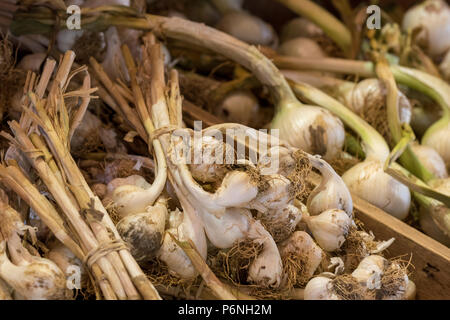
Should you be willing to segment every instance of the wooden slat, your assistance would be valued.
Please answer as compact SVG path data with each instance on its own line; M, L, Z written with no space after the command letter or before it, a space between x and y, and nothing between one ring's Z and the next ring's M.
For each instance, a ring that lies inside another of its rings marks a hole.
M182 104L183 116L183 120L188 124L192 126L192 120L198 120L203 122L203 128L222 123L224 122L219 118L206 111L190 102L184 99ZM185 115L187 119L185 119ZM191 121L187 120L190 119Z

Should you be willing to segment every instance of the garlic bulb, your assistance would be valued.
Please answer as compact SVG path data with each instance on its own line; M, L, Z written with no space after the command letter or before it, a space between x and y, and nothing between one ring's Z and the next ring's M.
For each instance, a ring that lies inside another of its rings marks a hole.
M380 161L368 159L357 164L342 175L342 178L350 190L362 198L381 209L402 220L408 217L411 200L411 195L408 187L402 184L383 171L383 165ZM376 187L376 192L373 191Z
M428 236L445 245L450 248L450 236L446 235L436 224L433 219L430 212L423 207L421 207L419 211L419 220L420 226L424 233L428 235Z
M151 185L147 183L145 179L138 175L133 175L126 178L117 178L108 183L107 188L108 192L107 196L114 204L119 215L122 217L132 214L146 212L147 207L151 206L158 196L152 190Z
M154 206L148 207L146 211L140 213L128 215L119 221L116 227L122 239L127 243L134 258L138 261L150 260L154 258L161 245L164 233L166 220L168 215L167 208L167 200L162 198L156 202Z
M302 267L298 275L300 283L307 281L312 277L322 261L325 255L322 249L317 245L309 234L303 231L296 231L286 240L279 245L280 254L283 260L287 263L283 258L293 259L299 263Z
M107 48L105 57L101 64L104 70L110 78L114 80L119 79L123 79L128 81L128 72L126 66L121 50L122 42L116 27L109 27L105 33Z
M229 150L224 143L211 136L201 136L201 144L194 145L191 149L193 160L188 166L193 178L204 183L221 181L225 176L228 171L226 164L226 159L230 157L234 158L234 155L229 152ZM199 159L196 159L197 154L200 155Z
M18 258L15 263L10 261L6 253L6 246L4 241L0 246L0 277L26 300L42 300L71 299L71 291L67 289L65 275L54 263L49 260L40 257L32 256L29 253L26 258ZM22 252L27 249L22 248Z
M345 105L359 115L363 115L373 109L375 113L380 108L374 104L385 104L387 91L382 82L379 79L371 78L370 79L366 79L359 82L355 85L349 86L349 90L345 90L342 100ZM399 90L398 93L400 115L399 113L400 123L408 123L411 121L412 113L412 107L407 97Z
M310 194L307 201L308 212L314 216L330 209L337 209L345 211L349 217L353 217L353 203L350 192L342 179L327 162L317 158L310 157L313 167L319 170L322 176L322 179L320 183Z
M236 241L246 238L251 223L254 223L249 210L241 208L227 208L225 214L220 217L217 217L207 212L201 212L201 217L205 227L205 232L210 242L217 248L224 249L232 247Z
M36 73L40 71L39 70L47 55L46 53L32 53L34 54L29 54L23 57L17 65L17 69L25 70L28 71L28 70L32 71Z
M352 272L352 276L360 283L366 287L370 289L378 289L380 285L381 278L386 267L388 262L386 259L378 255L372 255L365 258L361 261L356 269Z
M290 145L298 148L308 153L321 155L326 161L335 158L341 151L343 147L345 138L345 131L342 122L328 111L319 107L304 105L300 106L295 106L287 105L275 115L271 125L272 129L279 129L279 137Z
M244 1L242 0L211 0L214 5L220 12L225 13L229 11L237 11L242 9L242 6Z
M280 254L276 244L272 237L261 224L258 220L252 224L248 233L248 238L262 244L263 248L259 255L254 260L250 266L248 272L248 281L264 287L271 287L275 288L279 286L281 282L282 268L282 262Z
M205 23L207 25L211 26L216 24L220 19L220 14L213 4L209 1L199 0L191 0L190 5L185 8L185 12L189 19L193 21Z
M283 208L291 201L293 197L290 192L291 182L287 178L282 175L275 174L277 175L269 175L264 178L267 179L267 187L262 191L258 192L257 196L251 201L246 206L251 209L255 209L262 213L264 213L272 209L279 209Z
M405 31L411 31L417 28L422 28L418 36L418 39L425 48L430 56L435 59L444 54L450 49L450 37L447 36L450 34L450 9L447 3L443 0L428 0L411 8L404 15L402 23L402 29Z
M310 38L297 37L282 43L280 47L278 48L278 52L283 55L289 56L293 56L303 58L323 58L327 56L320 46L313 40L309 39Z
M214 110L214 114L218 116L226 122L234 123L238 123L246 125L250 125L254 122L258 115L260 108L257 98L248 90L236 90L227 95L216 110Z
M448 147L448 142L450 138L450 122L447 122L438 127L432 128L435 129L430 131L429 129L422 139L422 144L430 147L437 151L444 161L448 171L450 167L450 150Z
M332 289L333 287L333 280L329 278L321 276L319 276L310 280L306 286L304 292L304 300L341 300L338 295L334 293Z
M444 162L440 155L436 152L433 148L415 143L411 147L414 153L427 170L428 170L437 178L447 178L448 176L447 170Z
M319 215L308 217L306 221L309 228L314 238L322 249L328 252L332 252L340 248L345 241L349 230L353 222L346 212L338 209L332 209L324 212Z
M57 240L53 240L48 246L49 250L46 254L46 258L54 262L58 266L60 270L64 272L67 277L71 276L75 271L74 267L80 271L80 284L85 281L87 281L87 276L86 272L85 267L81 260L76 257L73 252Z
M249 44L271 46L277 43L277 36L271 25L268 24L259 18L257 17L242 11L232 11L227 13L226 13L216 25L216 28L229 34L236 38Z
M160 260L165 262L168 267L170 272L184 279L190 279L196 277L198 273L187 256L182 249L178 246L169 233L176 237L180 241L192 240L201 256L206 260L207 250L207 244L202 222L192 208L187 209L185 207L183 213L177 210L170 213L169 221L170 223L170 228L166 230L162 244L157 254L157 256Z
M298 18L294 18L284 25L281 31L281 42L285 42L291 39L300 37L307 38L315 38L319 37L324 36L323 30L315 24L309 20L305 18L300 17Z

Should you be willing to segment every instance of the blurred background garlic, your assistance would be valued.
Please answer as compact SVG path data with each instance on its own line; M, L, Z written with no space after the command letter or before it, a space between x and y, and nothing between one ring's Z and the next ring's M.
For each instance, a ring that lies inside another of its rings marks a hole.
M305 18L299 17L300 18L295 18L286 23L283 27L281 31L281 42L285 42L292 39L301 37L308 38L316 38L324 35L323 30L315 24L309 20Z
M445 163L442 158L433 148L423 145L417 143L413 143L411 147L414 153L427 170L428 170L437 178L442 179L448 177L447 169Z
M282 43L278 49L279 53L286 56L293 56L303 58L323 58L327 56L327 55L322 49L315 41L308 38L301 37L297 37L286 41Z

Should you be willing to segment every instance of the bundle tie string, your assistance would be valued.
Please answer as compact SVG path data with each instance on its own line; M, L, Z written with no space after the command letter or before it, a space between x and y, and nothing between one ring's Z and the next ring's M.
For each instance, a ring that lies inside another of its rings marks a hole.
M115 239L107 242L100 243L97 247L90 250L84 258L83 263L90 268L101 258L105 256L114 251L127 250L129 249L123 240L119 239Z

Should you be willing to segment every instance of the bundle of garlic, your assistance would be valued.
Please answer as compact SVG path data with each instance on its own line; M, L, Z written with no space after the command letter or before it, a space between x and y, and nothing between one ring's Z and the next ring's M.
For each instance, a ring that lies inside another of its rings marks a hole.
M224 124L211 127L200 132L181 128L181 104L177 84L177 72L171 70L167 96L163 95L165 84L160 46L150 37L144 55L144 62L139 74L127 47L122 48L130 76L135 108L122 104L123 112L135 112L141 118L156 152L162 147L165 153L169 180L179 202L179 207L173 211L168 210L164 194L151 192L158 184L156 180L151 185L139 176L112 180L108 186L108 192L121 218L117 227L124 225L122 235L135 250L136 258L143 262L158 260L164 262L170 273L178 278L195 279L199 273L219 298L225 296L217 290L205 270L209 268L198 260L206 260L207 251L218 250L218 256L209 257L211 268L225 280L233 282L240 287L245 284L252 284L261 290L281 291L297 286L304 286L317 271L325 258L325 251L332 253L342 247L353 225L353 208L350 194L342 180L326 162L285 145L277 139L239 124ZM308 207L313 215L309 215L306 206L300 204L296 199L304 190L307 176L312 166L322 173L322 181L308 198ZM115 84L108 77L96 61L91 58L91 64L97 76L112 93ZM227 153L227 144L221 139L228 134L242 148L243 154ZM312 236L302 231L294 231L301 221L305 222ZM186 145L186 141L197 136L199 140L192 145ZM215 159L227 159L232 164L216 163ZM192 162L191 155L200 155L199 162ZM221 289L233 296L226 285L222 284ZM257 155L256 163L252 162L250 154ZM159 176L160 159L154 175ZM268 143L268 149L264 150L257 147ZM141 239L145 239L146 246L138 245ZM124 99L116 95L117 102ZM225 265L237 267L223 269ZM240 136L237 130L247 135ZM195 255L186 246L193 248ZM252 294L262 294L252 290Z
M13 135L2 133L26 158L31 165L33 171L55 201L57 208L39 191L24 171L16 164L20 161L9 160L1 166L0 174L3 183L11 189L31 207L48 227L56 238L87 266L92 275L97 296L107 299L159 299L159 295L140 268L121 239L105 208L89 187L71 155L69 149L70 141L85 112L92 94L96 89L90 88L90 78L84 66L72 71L72 66L75 56L73 52L67 51L62 59L59 67L55 70L55 60L47 59L42 73L37 84L35 75L29 73L25 90L28 94L29 99L25 99L23 105L24 110L19 122L10 120L9 125ZM78 90L65 92L72 78L82 76L83 84ZM78 98L78 103L70 104L65 99Z

